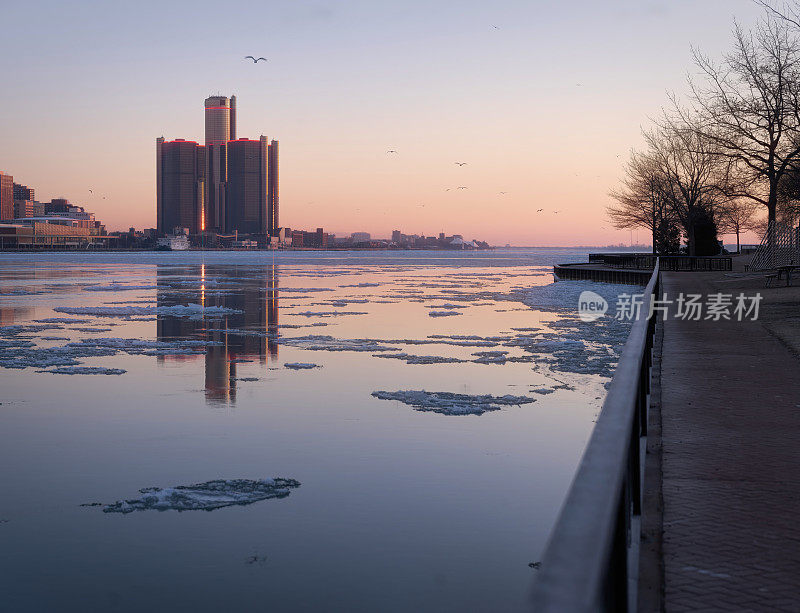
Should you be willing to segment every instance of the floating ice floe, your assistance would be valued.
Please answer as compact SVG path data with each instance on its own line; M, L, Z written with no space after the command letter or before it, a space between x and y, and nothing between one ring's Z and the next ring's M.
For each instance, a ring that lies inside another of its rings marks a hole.
M314 293L336 291L332 288L301 288L283 287L278 288L266 288L267 293Z
M149 290L159 289L159 285L127 285L119 283L112 283L107 285L97 285L84 287L82 291L93 291L97 292L102 291L118 291Z
M331 317L342 316L363 315L367 315L367 312L347 311L306 311L304 312L291 313L292 315L296 315L306 317Z
M473 353L472 355L476 356L475 362L485 364L505 364L508 360L508 351L482 351Z
M301 370L310 369L321 368L321 366L311 363L307 363L298 362L294 363L284 363L284 367L295 370Z
M103 317L120 317L146 315L158 315L195 318L208 317L231 314L239 314L243 311L226 307L208 306L191 303L187 305L159 306L90 307L55 307L55 311L68 314L89 315Z
M141 497L104 505L103 512L128 514L134 511L153 510L161 511L172 510L180 511L199 510L211 511L228 506L247 505L263 500L275 498L284 498L290 494L290 490L299 487L300 483L294 479L279 478L254 480L242 479L225 480L221 479L187 486L178 486L166 488L153 487L140 489Z
M396 353L394 354L384 353L382 354L376 354L372 357L395 359L403 360L408 364L418 365L450 363L461 363L467 361L459 358L440 356L426 356L414 355L406 353Z
M546 395L554 393L556 390L552 388L536 388L538 389L534 389L528 390L532 393L536 393L542 395Z
M63 329L63 326L55 324L40 324L20 324L4 326L0 326L0 337L14 337L22 335L26 335L35 334L44 330Z
M55 367L76 366L80 365L79 358L108 356L116 354L115 350L101 347L81 346L72 346L66 345L46 348L30 347L4 348L0 347L0 368L16 369L33 368L49 369Z
M431 317L444 317L461 315L463 313L452 311L429 311L428 316Z
M90 319L71 318L55 317L54 318L40 319L36 320L35 319L36 323L45 324L58 324L62 323L71 324L84 324L92 322Z
M362 282L362 283L346 285L340 285L339 288L362 288L377 287L383 285L380 283Z
M398 348L381 344L381 341L370 339L339 339L326 335L309 335L301 337L280 337L276 339L278 343L303 349L309 350L332 351L380 352L387 351L398 351Z
M499 410L504 406L515 406L535 402L534 397L506 395L502 396L482 395L471 395L446 392L429 392L422 390L407 390L398 392L376 391L370 394L377 398L387 400L396 400L411 406L420 411L429 411L449 415L480 415L486 412Z
M44 373L62 374L71 375L120 375L128 372L124 369L114 368L77 366L66 366L47 370L37 370L37 372Z
M447 310L460 309L464 309L469 308L470 305L458 305L450 303L438 305L429 305L425 308L434 309L443 309Z

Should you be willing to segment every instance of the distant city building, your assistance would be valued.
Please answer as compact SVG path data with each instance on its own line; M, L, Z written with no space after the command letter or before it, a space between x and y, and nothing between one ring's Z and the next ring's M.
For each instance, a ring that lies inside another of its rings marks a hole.
M9 220L14 219L14 197L13 176L0 172L0 220Z
M14 219L37 217L43 217L45 214L45 204L29 200L14 199Z
M166 141L161 137L156 140L157 156L157 228L159 236L171 232L176 227L188 227L193 235L204 231L204 207L206 160L206 148L196 142L180 139Z
M273 139L269 145L268 160L268 182L267 205L268 231L270 235L274 235L280 226L279 219L279 141Z
M13 200L20 200L35 201L35 190L27 186L16 183L13 183Z
M354 243L363 242L367 242L371 240L371 235L367 232L354 232L351 234L351 238Z
M228 203L225 226L228 233L235 231L241 233L266 235L268 230L268 138L262 135L259 140L242 139L232 140L228 143L228 176L226 198Z

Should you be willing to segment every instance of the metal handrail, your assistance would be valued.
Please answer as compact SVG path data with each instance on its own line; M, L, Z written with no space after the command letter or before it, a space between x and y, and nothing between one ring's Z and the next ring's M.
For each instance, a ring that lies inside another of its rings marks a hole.
M650 373L656 317L650 316L653 297L660 289L659 264L657 260L653 273L644 291L640 316L633 324L599 416L543 555L533 586L531 600L535 612L635 611L637 597L635 576L638 565L644 460L650 385Z

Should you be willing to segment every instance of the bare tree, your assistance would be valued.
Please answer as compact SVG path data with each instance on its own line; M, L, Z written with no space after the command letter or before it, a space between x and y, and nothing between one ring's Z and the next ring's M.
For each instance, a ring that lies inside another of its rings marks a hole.
M732 196L747 198L766 206L769 221L775 220L778 201L778 186L783 176L800 155L800 43L794 33L791 23L768 13L751 33L736 25L734 32L734 49L718 64L695 50L695 62L704 76L703 83L690 82L692 107L701 121L696 124L700 135L712 144L718 155L732 162L748 189Z
M679 221L684 230L690 255L696 255L695 227L702 220L715 218L717 209L727 198L728 189L726 184L730 173L730 162L719 156L713 142L705 137L690 114L684 111L678 116L665 116L654 129L645 132L644 136L648 146L648 154L656 165L663 178L664 196L671 214Z
M608 194L617 202L607 208L607 214L613 226L619 229L645 228L650 232L652 239L652 252L657 253L658 233L668 219L669 213L663 176L653 159L642 153L632 152L631 157L626 166L624 179L620 188L613 190Z
M727 201L719 207L717 218L718 225L722 233L731 234L735 234L737 243L737 253L740 253L740 234L746 231L756 229L758 226L757 216L760 206L758 203L752 200L743 198L736 198Z

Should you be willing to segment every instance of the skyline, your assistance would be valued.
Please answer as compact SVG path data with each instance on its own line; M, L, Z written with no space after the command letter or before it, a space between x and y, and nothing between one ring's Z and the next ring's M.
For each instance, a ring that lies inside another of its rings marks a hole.
M291 4L282 1L248 9L247 24L271 23L266 38L262 26L242 25L241 15L221 13L212 26L186 20L188 2L164 8L151 2L98 14L91 2L65 8L47 3L9 8L9 21L36 24L37 44L28 50L25 29L16 29L2 42L4 67L17 93L7 101L0 168L22 183L36 186L40 200L62 196L95 212L113 230L155 226L155 171L152 155L152 135L202 141L202 127L196 120L197 101L215 93L235 94L240 101L237 132L259 134L264 126L283 140L282 223L290 227L323 227L338 235L361 231L385 237L398 227L409 233L446 230L500 244L557 246L638 242L629 232L610 229L605 214L609 190L617 185L630 148L641 145L639 129L666 102L665 91L685 92L685 75L691 70L690 44L718 57L728 46L734 15L745 28L761 10L752 1L713 1L696 8L688 3L572 3L569 7L533 6L516 1L489 8L466 2L457 15L440 6L426 7L417 2L390 8L362 2ZM218 52L210 53L204 41L218 28L237 32ZM110 26L124 20L125 31L97 25L98 21ZM269 58L257 64L243 58L247 54ZM193 3L195 14L203 14L206 3Z

